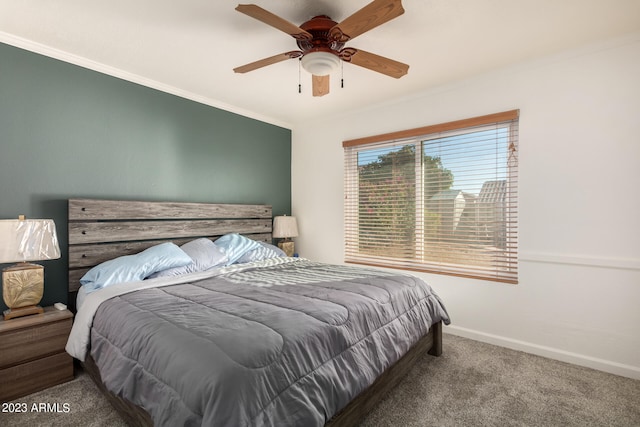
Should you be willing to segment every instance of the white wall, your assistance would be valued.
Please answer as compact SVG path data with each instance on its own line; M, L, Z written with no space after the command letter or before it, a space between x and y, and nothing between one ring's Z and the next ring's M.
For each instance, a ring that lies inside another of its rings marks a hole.
M373 107L344 116L298 126L293 130L292 183L292 208L301 228L296 248L303 257L334 263L343 263L343 140L428 125L520 108L520 163L519 200L520 284L513 285L419 273L444 300L454 323L444 331L640 379L640 33L623 39L611 40L433 90L399 102Z

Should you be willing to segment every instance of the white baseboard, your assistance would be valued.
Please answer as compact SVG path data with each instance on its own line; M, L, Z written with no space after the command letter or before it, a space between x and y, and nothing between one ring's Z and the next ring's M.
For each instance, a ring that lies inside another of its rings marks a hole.
M452 325L444 327L444 333L463 337L507 348L541 356L614 374L634 379L640 379L640 368L615 362L566 351L550 347L543 346L531 343L460 327ZM446 343L443 351L446 352Z

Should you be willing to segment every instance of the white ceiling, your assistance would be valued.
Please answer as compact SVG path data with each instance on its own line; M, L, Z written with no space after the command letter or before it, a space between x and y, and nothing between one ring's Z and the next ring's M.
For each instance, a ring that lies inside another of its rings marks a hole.
M291 127L319 116L325 117L408 96L492 70L606 39L620 37L640 30L640 0L403 0L405 14L350 41L348 45L410 64L409 74L398 80L349 64L344 65L344 88L340 88L340 75L331 75L331 93L323 97L311 97L311 77L303 70L301 74L302 94L298 93L298 60L289 60L245 74L234 74L233 68L262 58L297 49L294 38L234 10L237 1L195 0L0 0L0 41L285 127ZM322 1L306 0L253 0L260 6L298 25L315 15L324 14L339 22L367 4L370 0Z

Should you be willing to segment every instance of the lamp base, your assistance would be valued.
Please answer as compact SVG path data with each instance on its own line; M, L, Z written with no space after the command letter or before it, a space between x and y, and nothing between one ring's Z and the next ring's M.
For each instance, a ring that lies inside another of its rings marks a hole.
M38 305L29 306L23 307L18 308L8 309L3 312L4 316L4 320L8 320L14 318L30 315L39 314L43 314L44 312L43 308Z
M294 253L294 242L290 240L286 241L282 241L278 243L278 247L285 252L285 253L288 257L292 257Z
M28 315L43 313L43 309L38 305L43 297L44 267L38 264L20 263L2 270L2 296L5 303L10 310L6 310L4 313L5 320Z

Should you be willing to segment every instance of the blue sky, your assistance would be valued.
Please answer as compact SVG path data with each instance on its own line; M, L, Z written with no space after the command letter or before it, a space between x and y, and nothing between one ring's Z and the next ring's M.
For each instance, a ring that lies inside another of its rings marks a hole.
M492 180L505 179L507 171L506 166L508 149L508 127L501 127L496 129L491 129L422 140L423 153L429 156L440 157L444 167L452 171L454 178L453 188L472 193L478 195L485 181ZM377 161L378 157L387 153L399 150L410 142L401 145L381 147L359 151L358 156L358 166Z

